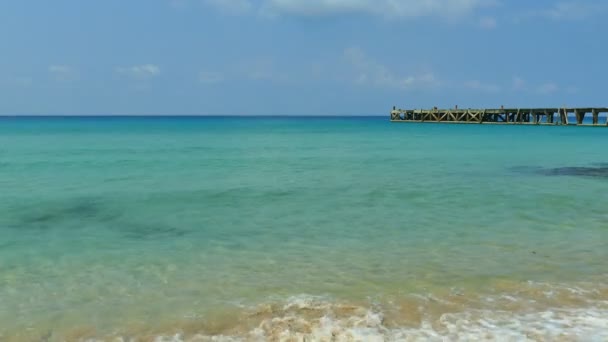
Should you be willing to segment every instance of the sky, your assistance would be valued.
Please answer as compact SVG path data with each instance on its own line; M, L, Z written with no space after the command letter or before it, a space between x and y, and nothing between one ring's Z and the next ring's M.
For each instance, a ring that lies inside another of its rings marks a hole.
M543 107L608 106L608 27L604 20L608 14L608 0L197 0L0 0L0 115L387 115L393 105L401 108L462 107Z

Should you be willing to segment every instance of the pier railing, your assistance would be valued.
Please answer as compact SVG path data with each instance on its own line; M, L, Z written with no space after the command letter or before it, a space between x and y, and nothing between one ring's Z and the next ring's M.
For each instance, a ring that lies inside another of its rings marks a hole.
M394 106L390 115L391 122L419 122L452 123L505 124L558 125L603 126L608 127L608 116L600 121L600 113L608 113L608 107L570 108L510 108L488 109L440 109L436 108L430 109L398 109ZM592 123L586 123L585 118L587 114L591 114L592 119ZM575 120L570 120L571 115Z

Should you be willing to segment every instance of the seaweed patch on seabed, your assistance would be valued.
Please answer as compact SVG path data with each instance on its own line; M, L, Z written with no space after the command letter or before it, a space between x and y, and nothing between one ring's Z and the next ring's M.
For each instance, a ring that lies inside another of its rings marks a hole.
M144 239L156 239L163 238L180 237L186 235L187 232L183 230L178 228L165 225L154 224L154 225L129 222L122 225L123 229L121 231L124 237L131 239L139 240Z
M81 228L94 226L114 231L129 239L152 239L178 237L185 235L187 231L168 225L156 223L155 224L143 223L127 219L118 205L109 203L95 198L75 198L67 201L44 203L35 207L24 207L20 208L17 215L10 219L9 226L18 229L43 230L50 230L56 227L63 227Z
M546 176L570 176L590 178L597 178L608 179L608 163L598 163L593 166L579 166L565 167L549 168L527 167L523 167L511 168L512 171L520 173L529 173Z
M78 218L80 219L95 216L99 213L100 209L98 204L96 201L88 200L74 200L59 206L53 204L43 207L39 206L36 208L23 208L27 212L20 217L20 222L25 225L41 225L50 224L68 219Z
M93 198L79 198L59 203L43 203L34 207L24 207L19 210L15 222L14 226L21 229L25 227L39 229L49 229L55 226L63 226L67 223L72 222L78 222L82 226L82 222L104 222L111 221L122 214L106 206L98 200Z
M544 170L543 174L549 176L579 176L583 177L604 178L608 178L608 167L562 167L558 168L555 168Z

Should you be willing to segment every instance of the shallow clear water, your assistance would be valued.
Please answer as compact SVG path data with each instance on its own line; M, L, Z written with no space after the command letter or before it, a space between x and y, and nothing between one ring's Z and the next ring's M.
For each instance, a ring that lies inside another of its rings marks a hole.
M113 339L117 338L202 340L214 338L257 340L311 339L366 340L524 338L532 339L608 340L608 176L601 171L607 167L608 128L413 124L391 124L384 118L0 118L0 341Z

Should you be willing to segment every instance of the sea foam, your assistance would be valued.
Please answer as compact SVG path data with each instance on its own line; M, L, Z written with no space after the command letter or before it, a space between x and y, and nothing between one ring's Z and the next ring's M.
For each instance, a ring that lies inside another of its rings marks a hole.
M189 337L179 334L156 337L155 342L236 341L387 341L551 341L608 341L608 309L597 307L566 309L551 309L521 313L515 313L506 311L474 310L444 314L436 321L423 321L417 326L396 326L386 322L384 313L370 308L332 303L318 298L301 296L292 298L279 310L275 310L270 317L262 319L258 326L251 330L240 333L221 335L211 335L197 334Z

